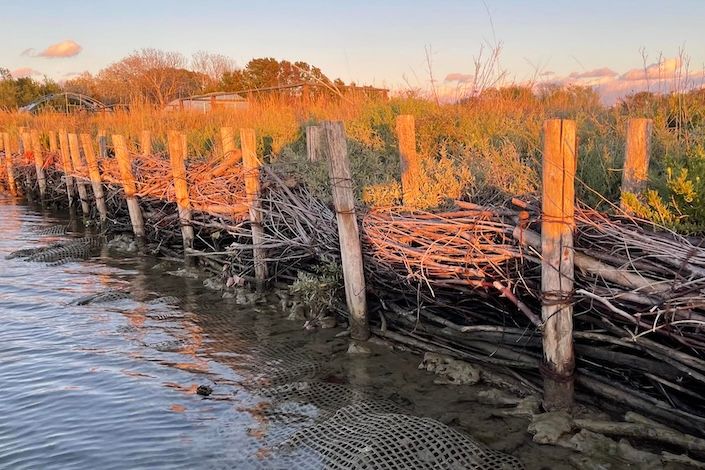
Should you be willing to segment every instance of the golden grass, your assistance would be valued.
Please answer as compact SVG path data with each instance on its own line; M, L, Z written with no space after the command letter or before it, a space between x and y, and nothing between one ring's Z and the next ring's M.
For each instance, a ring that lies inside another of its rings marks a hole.
M398 200L399 167L394 119L400 114L415 115L418 153L424 162L426 196L420 205L429 207L443 203L444 198L475 194L490 189L496 193L519 196L535 192L539 181L541 154L541 129L544 120L557 117L575 119L578 125L579 149L577 195L592 205L600 205L603 198L613 202L618 201L627 120L632 117L648 117L654 120L651 185L665 200L670 197L666 176L668 171L678 172L702 146L705 136L705 95L696 93L676 97L634 97L622 106L604 107L590 90L578 88L555 90L537 95L522 87L489 91L480 97L461 104L439 104L419 97L396 97L387 101L360 96L320 97L304 105L300 102L274 97L253 101L246 110L215 110L211 112L167 111L144 107L101 114L0 114L0 128L16 135L20 126L35 128L43 132L65 129L74 132L121 134L136 145L143 130L151 130L156 150L164 149L166 132L172 129L186 132L189 145L189 155L196 158L208 158L222 154L219 127L255 128L258 138L259 153L268 161L299 165L293 172L323 194L327 191L325 166L305 163L304 129L307 124L325 120L341 120L345 123L354 174L362 198L369 204L389 204ZM705 177L690 169L689 178Z

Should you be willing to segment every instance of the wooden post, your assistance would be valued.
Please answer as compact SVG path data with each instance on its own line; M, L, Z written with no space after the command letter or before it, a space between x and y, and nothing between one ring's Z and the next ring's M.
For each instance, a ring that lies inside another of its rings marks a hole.
M542 199L542 294L543 342L544 408L548 410L566 409L572 407L574 396L574 374L575 365L573 335L572 301L574 274L573 232L574 228L574 180L576 164L576 123L571 120L552 119L544 122L543 188Z
M226 161L236 152L236 147L234 131L232 127L222 127L220 130L223 149L223 153ZM237 160L241 159L241 154Z
M638 195L645 190L648 177L652 128L652 119L630 119L628 125L621 191L622 194L629 193ZM622 201L622 208L624 208L624 201Z
M366 341L370 335L368 319L362 252L355 208L355 198L346 141L344 126L342 122L324 122L322 126L325 145L325 152L328 157L333 200L336 211L347 305L350 313L351 339Z
M255 274L258 290L262 289L268 276L268 271L266 261L266 251L262 246L264 242L264 233L262 225L262 219L260 195L260 171L261 163L257 157L256 150L256 135L254 129L240 129L240 135L243 165L243 169L245 177L245 188L252 234L253 254Z
M194 232L191 224L192 214L192 210L188 190L188 186L186 177L185 156L186 152L185 143L185 135L175 131L168 131L168 147L174 180L175 190L184 248L187 253L193 246Z
M98 162L95 153L91 136L88 134L81 134L80 137L88 167L89 176L95 198L95 202L99 215L101 223L105 223L107 220L107 211L101 177Z
M143 155L152 155L152 141L151 132L147 130L142 130L140 137L140 153Z
M143 216L136 196L137 192L134 175L132 169L132 160L129 153L126 139L121 135L113 135L112 139L119 168L123 184L123 188L127 204L133 232L139 241L145 236Z
M321 142L321 138L322 130L320 126L307 126L306 129L306 136L307 154L309 162L314 162L319 161L323 157L322 153Z
M20 137L20 153L22 157L22 165L27 165L33 160L31 140L31 136L29 132L26 132L25 128L20 128L21 132ZM26 188L25 195L30 202L32 202L33 184L31 178L30 172L26 172L25 177L25 182Z
M58 150L57 139L56 133L54 131L50 131L48 132L49 142L49 150L52 155L54 155L58 154Z
M97 138L98 142L98 147L99 151L98 156L98 161L102 161L106 159L108 155L108 150L107 146L108 146L107 136L104 130L99 130Z
M403 204L413 206L419 195L420 175L420 169L418 157L416 150L415 123L413 115L399 115L396 119L396 129L399 145Z
M62 168L65 178L69 208L73 208L75 196L74 189L73 168L71 160L67 134L65 130L59 130L59 139Z
M46 195L46 179L44 169L44 159L39 133L36 129L31 129L31 146L34 159L38 185L41 199L43 200Z
M88 193L84 179L85 169L81 156L78 138L77 134L68 134L69 147L71 160L74 172L76 174L75 179L78 192L81 203L81 206L84 216L90 216L90 211Z
M4 142L5 160L9 190L12 196L16 197L18 194L14 170L13 160L11 146L11 141L9 133L5 132L2 136Z

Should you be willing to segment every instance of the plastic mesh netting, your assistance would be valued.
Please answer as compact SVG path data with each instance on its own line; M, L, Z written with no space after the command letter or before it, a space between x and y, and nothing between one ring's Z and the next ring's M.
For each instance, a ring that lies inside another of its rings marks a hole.
M372 413L352 405L341 409L329 419L297 431L277 449L290 460L293 468L324 468L332 470L353 469L357 470L388 469L453 469L503 470L524 468L517 459L503 453L487 450L467 436L432 419L394 413Z

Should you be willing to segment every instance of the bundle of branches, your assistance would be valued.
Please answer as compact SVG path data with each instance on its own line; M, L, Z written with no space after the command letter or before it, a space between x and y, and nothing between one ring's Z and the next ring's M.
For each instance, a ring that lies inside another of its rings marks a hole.
M540 319L516 294L513 285L522 280L524 258L521 248L513 237L518 212L499 208L492 208L456 201L456 210L440 213L432 213L419 211L407 212L397 208L369 211L362 220L368 277L391 290L402 293L411 285L420 297L423 293L426 299L439 299L449 294L457 299L459 293L465 293L476 297L496 311L508 309L507 301L517 308L535 325L540 325Z
M540 327L540 235L530 229L539 225L539 214L498 207L482 207L460 203L455 211L437 214L401 212L397 210L373 211L364 218L368 277L393 311L387 314L391 328L404 333L399 339L429 350L440 347L458 356L520 370L524 383L541 386L537 371L541 356ZM576 215L575 260L576 268L575 317L579 383L595 393L632 406L658 418L705 434L705 401L695 392L705 384L705 361L701 360L703 340L703 304L705 300L704 249L676 234L625 216L610 217L590 210L579 210Z
M336 220L334 212L317 198L303 186L292 184L277 173L273 167L265 166L262 168L264 184L262 188L261 203L262 225L265 231L262 246L267 250L267 259L270 269L269 275L273 279L295 279L298 271L310 269L312 265L322 262L338 261L340 257ZM249 266L248 270L254 265L250 225L247 221L232 227L229 232L236 240L227 248L227 253L230 257L239 261L238 265Z
M232 162L222 162L217 158L212 158L206 161L197 161L189 160L187 166L187 179L192 207L197 211L228 216L233 219L242 219L247 213L245 188L243 172L241 166L232 166ZM173 172L169 158L166 154L144 155L132 155L133 169L139 196L172 202L176 200L174 191ZM108 159L101 162L102 172L104 181L120 185L122 180L116 159ZM229 165L226 172L223 165Z

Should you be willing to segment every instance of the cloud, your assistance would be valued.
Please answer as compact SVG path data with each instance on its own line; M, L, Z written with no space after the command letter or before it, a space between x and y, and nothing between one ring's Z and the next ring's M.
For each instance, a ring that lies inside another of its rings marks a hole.
M568 77L572 79L583 79L604 78L608 77L610 78L614 77L618 75L618 73L606 67L600 68L583 72L575 72L571 73Z
M29 67L20 67L10 72L13 78L17 79L22 78L26 78L36 76L41 76L42 73Z
M65 40L49 46L38 54L34 49L30 48L23 51L21 55L36 57L53 58L66 58L78 55L82 50L82 46L72 40Z
M653 79L666 79L675 78L679 71L682 71L682 61L678 58L674 58L672 59L665 59L659 62L649 65L645 68L629 70L620 77L620 80L629 81L635 81Z
M705 83L705 71L689 72L680 58L667 58L643 68L635 68L621 74L609 68L604 67L582 72L573 72L565 76L559 77L551 76L543 77L537 85L551 85L565 87L573 85L590 87L597 91L605 104L611 105L628 95L645 91L661 94L702 88Z
M470 82L474 80L474 74L466 74L455 72L454 73L450 73L445 77L444 81L449 82L453 82L453 81L457 82L462 83Z

